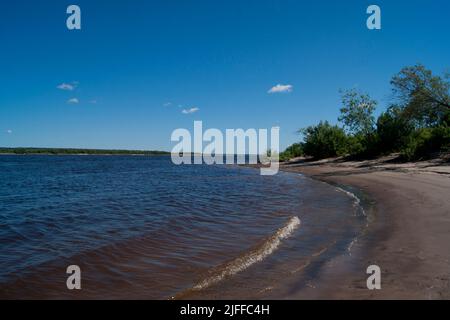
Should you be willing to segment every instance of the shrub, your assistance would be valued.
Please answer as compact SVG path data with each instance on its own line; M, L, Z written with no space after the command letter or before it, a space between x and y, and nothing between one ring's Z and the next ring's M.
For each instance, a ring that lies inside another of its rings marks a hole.
M414 129L412 123L404 116L401 108L397 106L390 106L388 110L380 115L377 120L377 130L378 148L379 154L385 154L400 151L403 146L407 143L406 138L410 136Z
M303 151L303 145L300 143L294 143L294 144L288 147L284 152L280 153L280 161L286 161L291 159L297 157L303 156L304 152Z
M447 152L450 148L450 127L444 126L433 128L421 128L413 132L408 138L408 142L402 150L402 155L407 161L427 159L440 152Z
M309 127L299 130L304 136L304 153L317 159L321 159L331 157L343 155L347 152L347 137L343 129L336 126L332 126L327 121L321 122L318 125Z
M347 142L347 150L349 155L356 158L364 158L376 156L381 153L380 152L379 136L375 133L371 133L366 135L362 134L355 135L353 136L349 136Z

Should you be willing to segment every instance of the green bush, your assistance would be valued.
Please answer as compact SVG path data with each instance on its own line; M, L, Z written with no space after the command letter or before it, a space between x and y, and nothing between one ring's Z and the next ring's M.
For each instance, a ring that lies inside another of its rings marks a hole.
M379 141L379 136L375 133L371 133L366 135L362 134L353 135L348 137L347 142L347 151L350 156L357 158L364 158L376 156L380 154Z
M284 152L280 153L280 161L286 161L296 157L299 157L304 155L303 149L303 145L300 143L294 143L294 144L288 147Z
M304 135L304 143L303 147L304 153L317 159L339 156L346 154L347 150L347 137L343 129L336 126L332 126L326 121L324 122L320 122L318 125L305 128L299 131Z
M401 108L396 106L390 106L388 110L380 115L377 120L377 131L376 131L378 143L378 148L379 154L387 154L393 152L397 152L401 150L403 146L407 143L406 138L410 136L414 129L412 123L404 115Z
M402 150L402 155L407 161L426 159L430 158L438 153L448 151L450 148L450 127L444 126L433 128L421 128L413 132L408 138L408 142Z

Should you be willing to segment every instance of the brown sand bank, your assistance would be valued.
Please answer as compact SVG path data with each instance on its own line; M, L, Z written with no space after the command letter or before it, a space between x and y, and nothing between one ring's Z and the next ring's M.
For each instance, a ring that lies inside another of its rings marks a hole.
M334 299L346 298L354 299L450 299L450 165L441 161L432 161L403 164L393 163L391 157L372 161L354 162L344 162L337 159L314 162L296 161L281 166L282 170L302 173L306 175L326 182L354 187L367 194L374 203L367 232L358 241L352 250L352 254L339 257L322 268L316 282L312 282L308 287L299 287L285 295L271 298ZM368 290L366 286L366 267L375 264L381 268L381 290Z

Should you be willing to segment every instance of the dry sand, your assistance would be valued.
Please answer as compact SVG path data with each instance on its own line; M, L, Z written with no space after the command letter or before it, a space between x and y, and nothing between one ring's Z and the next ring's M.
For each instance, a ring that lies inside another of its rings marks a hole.
M305 288L299 288L283 298L330 299L450 299L450 167L448 162L432 161L404 164L393 163L391 157L372 161L356 162L343 162L338 159L315 162L305 162L301 160L281 166L282 170L298 172L322 181L355 187L367 194L374 203L373 209L370 213L371 221L368 226L367 233L358 240L350 254L342 256L324 266L316 282ZM368 290L366 284L366 268L374 263L381 268L381 290Z

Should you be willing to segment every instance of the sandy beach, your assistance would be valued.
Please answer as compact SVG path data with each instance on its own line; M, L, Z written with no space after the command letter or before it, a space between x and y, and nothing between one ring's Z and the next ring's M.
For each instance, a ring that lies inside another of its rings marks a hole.
M310 299L450 299L450 196L450 164L438 160L404 164L393 163L391 157L372 161L354 162L344 162L337 159L314 162L297 161L282 165L282 170L301 173L328 183L357 188L366 195L371 206L367 231L355 244L350 254L341 256L326 264L319 273L318 278L306 287L300 287L279 298ZM366 286L366 267L375 264L381 268L381 290L368 290Z

